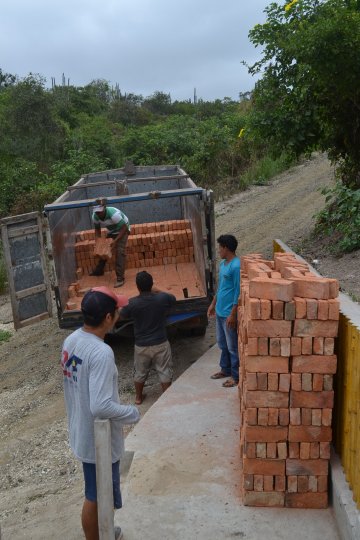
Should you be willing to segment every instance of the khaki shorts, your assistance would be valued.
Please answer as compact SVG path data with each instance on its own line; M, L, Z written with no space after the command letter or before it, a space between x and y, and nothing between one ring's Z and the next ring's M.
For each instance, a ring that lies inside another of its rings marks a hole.
M172 381L173 375L172 357L170 344L168 340L160 344L148 346L139 346L135 345L134 362L134 382L145 383L151 369L152 368L157 372L161 383L168 383Z

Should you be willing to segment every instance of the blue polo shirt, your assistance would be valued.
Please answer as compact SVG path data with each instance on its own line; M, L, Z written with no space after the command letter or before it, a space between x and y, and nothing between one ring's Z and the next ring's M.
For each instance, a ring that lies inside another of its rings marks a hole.
M236 256L228 264L224 258L220 263L219 274L219 283L216 296L216 314L220 317L228 317L234 305L238 305L238 299L240 292L240 259Z

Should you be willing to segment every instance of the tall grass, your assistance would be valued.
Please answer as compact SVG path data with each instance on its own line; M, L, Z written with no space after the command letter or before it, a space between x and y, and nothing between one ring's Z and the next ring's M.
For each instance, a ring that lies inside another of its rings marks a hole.
M294 158L288 154L284 153L279 157L275 159L269 156L265 156L258 160L253 162L239 179L239 189L245 189L250 185L259 185L266 184L270 179L286 170L295 163Z

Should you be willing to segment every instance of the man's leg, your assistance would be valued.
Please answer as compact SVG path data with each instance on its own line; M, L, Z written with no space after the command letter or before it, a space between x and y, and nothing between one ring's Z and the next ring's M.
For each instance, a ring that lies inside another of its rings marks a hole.
M142 403L143 399L143 394L144 382L138 382L134 381L135 391L136 394L135 399L135 404L139 405Z
M85 498L82 510L82 515L81 517L83 530L85 535L86 540L99 540L98 523L97 502L90 501Z
M157 372L160 380L163 392L171 386L173 377L173 368L171 347L169 341L165 341L165 342L158 345L152 346L153 359L152 363L154 368Z
M237 330L226 326L225 329L225 333L228 352L230 360L231 370L231 376L235 383L237 384L239 380L239 365L238 342L238 337Z
M216 314L216 332L217 344L221 351L220 362L220 372L224 374L225 378L231 376L231 360L227 344L226 331L226 318L220 317Z
M126 249L128 234L125 234L123 238L117 243L116 248L116 264L115 268L116 272L117 284L123 284L125 277L126 253Z
M103 259L99 259L99 260L95 268L89 275L92 276L101 276L104 274L104 270L106 263L107 262Z

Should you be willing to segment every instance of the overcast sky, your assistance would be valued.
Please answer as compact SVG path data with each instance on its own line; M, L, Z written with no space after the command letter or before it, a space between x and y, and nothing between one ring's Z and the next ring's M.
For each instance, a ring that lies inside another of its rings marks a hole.
M42 74L47 80L47 85L51 87L51 78L55 77L57 84L61 84L62 72L72 85L83 86L95 79L106 79L112 86L118 83L122 92L130 92L148 97L156 90L170 93L173 100L192 98L196 87L197 97L207 100L228 97L237 99L240 92L251 90L255 82L240 61L254 62L261 53L249 43L248 32L254 25L265 21L264 9L271 0L43 0L2 0L0 15L0 67L3 71L23 77L30 72Z

